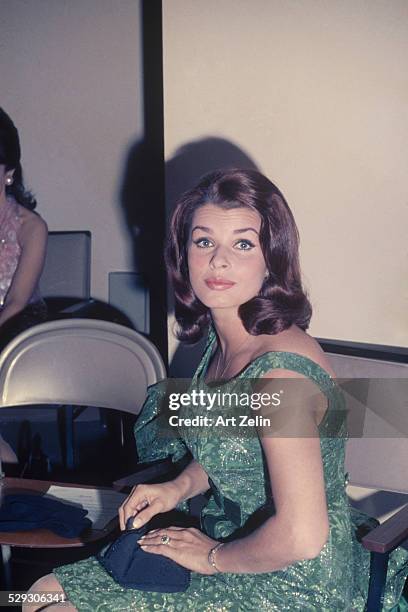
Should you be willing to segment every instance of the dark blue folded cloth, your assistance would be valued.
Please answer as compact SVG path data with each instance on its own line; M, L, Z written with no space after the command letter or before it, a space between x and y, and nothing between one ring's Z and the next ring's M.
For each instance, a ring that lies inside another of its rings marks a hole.
M76 538L86 528L92 525L91 521L85 517L87 510L66 504L60 501L38 495L16 494L4 496L0 511L0 531L22 531L43 528L49 529L58 535L69 538Z
M139 529L130 529L125 532L103 552L98 555L97 559L113 578L122 586L144 591L159 592L178 592L185 591L190 583L190 571L165 556L149 553L142 550L137 542L148 530L147 525ZM133 522L133 517L128 521L127 528Z

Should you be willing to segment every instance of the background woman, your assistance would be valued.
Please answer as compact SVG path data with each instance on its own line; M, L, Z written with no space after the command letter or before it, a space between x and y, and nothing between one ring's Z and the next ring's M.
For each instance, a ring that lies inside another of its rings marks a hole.
M46 307L39 293L38 285L45 259L47 239L47 224L34 210L36 202L32 195L24 189L21 161L21 152L18 132L11 119L4 110L0 108L0 339L0 348L5 346L12 336L35 323L46 319Z
M363 610L367 586L369 558L355 539L345 488L344 467L345 425L341 416L342 398L329 363L316 341L306 333L312 311L301 284L298 256L298 236L294 219L281 193L268 179L255 171L230 170L211 173L181 198L172 219L168 259L176 295L176 311L180 339L194 343L209 329L207 346L191 386L210 393L213 383L225 393L241 392L257 378L270 394L283 389L289 393L286 409L295 407L295 423L284 411L274 423L273 431L254 426L248 435L221 435L212 428L179 427L179 439L160 437L162 392L159 384L152 387L136 425L139 457L143 461L158 459L170 454L175 461L190 452L192 461L176 479L163 484L137 486L119 510L122 530L130 516L138 528L156 515L171 510L196 494L207 492L210 498L201 515L201 529L173 527L150 531L139 543L147 553L165 555L192 571L189 589L175 595L122 589L93 558L56 569L55 573L38 581L34 590L49 591L64 589L73 606L80 610L254 610ZM403 552L392 559L389 574L391 579L399 563L399 581L387 590L385 610L398 600L408 569ZM211 412L211 417L234 415L234 410L218 404ZM299 393L299 381L314 388L312 393ZM187 407L182 414L195 414Z

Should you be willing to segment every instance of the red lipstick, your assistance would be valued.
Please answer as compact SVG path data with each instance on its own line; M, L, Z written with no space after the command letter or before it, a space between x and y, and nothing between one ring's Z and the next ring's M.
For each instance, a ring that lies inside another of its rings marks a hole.
M236 283L227 279L221 278L208 278L204 280L206 281L205 282L208 287L213 290L220 291L228 289L235 285Z

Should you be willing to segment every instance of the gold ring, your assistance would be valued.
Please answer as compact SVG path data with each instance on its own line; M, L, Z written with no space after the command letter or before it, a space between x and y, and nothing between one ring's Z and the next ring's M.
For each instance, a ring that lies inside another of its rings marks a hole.
M165 534L161 536L161 542L166 545L169 544L169 543L171 539L167 534Z

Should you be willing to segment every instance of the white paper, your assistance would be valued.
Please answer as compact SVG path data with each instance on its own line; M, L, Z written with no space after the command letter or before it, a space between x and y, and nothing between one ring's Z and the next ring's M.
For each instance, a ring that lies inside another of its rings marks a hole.
M103 529L114 517L118 515L118 509L127 496L114 490L109 490L75 487L65 487L52 485L47 492L46 497L50 497L81 508L88 510L87 518L92 521L94 529Z

